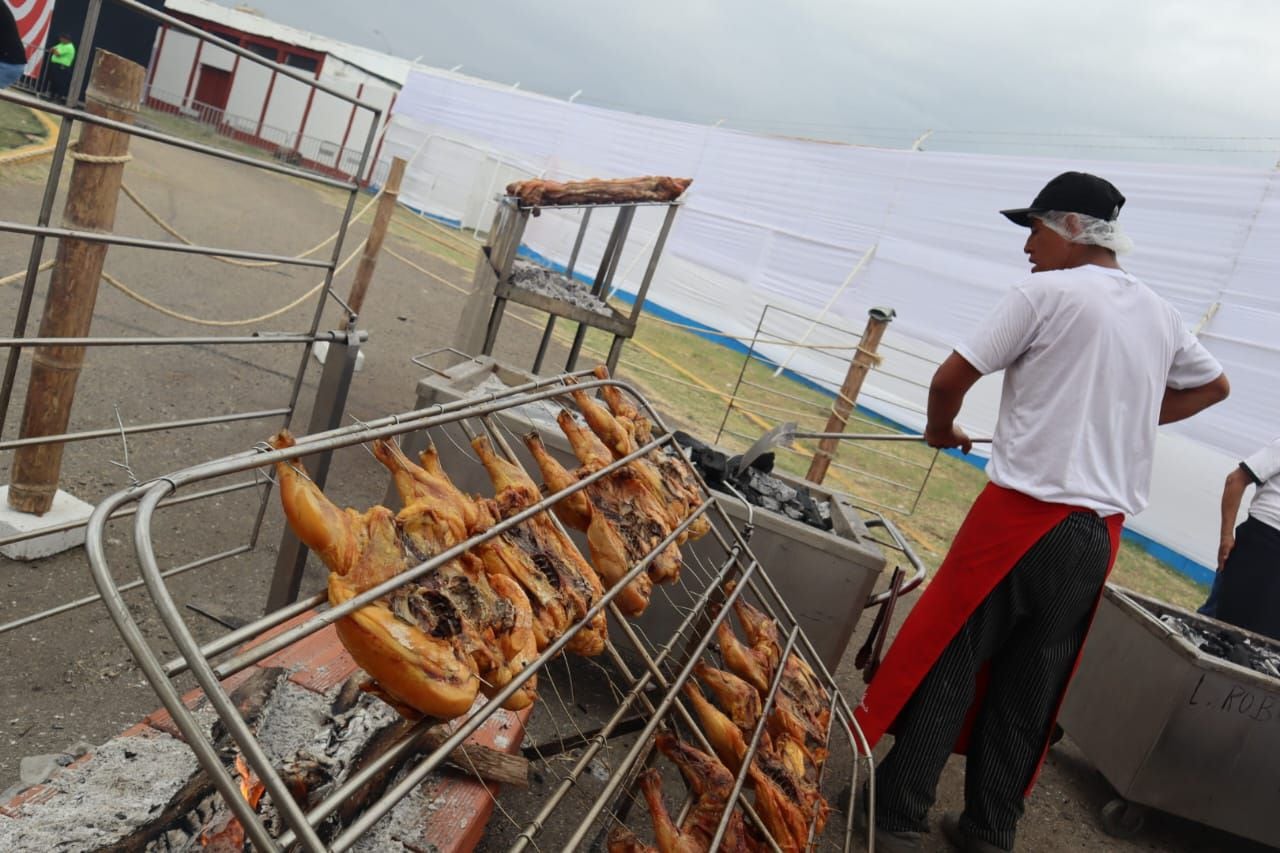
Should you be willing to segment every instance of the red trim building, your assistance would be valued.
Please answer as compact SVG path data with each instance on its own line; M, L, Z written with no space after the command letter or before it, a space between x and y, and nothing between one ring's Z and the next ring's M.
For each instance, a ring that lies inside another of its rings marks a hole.
M267 150L282 160L341 177L355 177L374 114L313 86L172 27L161 25L156 35L148 70L146 102L151 108L199 120L221 134ZM405 60L288 27L242 9L230 9L205 0L167 0L165 11L184 22L248 50L266 60L282 64L383 110L374 130L376 150L397 93L412 64ZM375 149L366 170L359 178L367 182L376 161Z

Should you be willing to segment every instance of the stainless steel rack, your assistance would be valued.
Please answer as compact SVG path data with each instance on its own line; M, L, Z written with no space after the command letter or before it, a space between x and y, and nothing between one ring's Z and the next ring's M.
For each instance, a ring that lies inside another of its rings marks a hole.
M644 398L623 381L590 379L585 372L574 375L578 388L589 391L609 383L629 393L654 422L658 438L567 488L552 494L490 529L337 606L330 607L323 593L286 604L204 646L197 643L172 595L157 560L152 521L156 508L211 480L259 470L277 463L421 430L485 429L511 461L517 461L491 414L565 394L567 374L491 394L302 437L294 448L273 451L264 446L188 468L120 492L99 504L89 525L87 547L94 579L116 626L185 739L258 850L346 851L433 772L527 680L545 669L588 621L606 608L612 617L605 659L622 695L613 714L583 745L583 752L517 837L511 849L577 849L630 807L626 796L639 769L652 757L652 735L661 728L678 728L689 741L710 753L710 744L680 694L699 660L708 652L717 626L729 616L733 602L743 595L776 621L787 652L797 654L818 674L832 715L827 746L849 749L851 772L838 848L850 849L853 835L852 805L859 763L872 761L849 705L743 537L699 478L703 501L660 545L632 565L624 578L593 605L584 620L572 626L501 691L457 722L446 742L413 764L403 777L326 843L316 829L372 777L403 755L432 720L423 720L394 748L347 779L308 812L298 806L260 744L231 701L222 681L440 566L479 543L548 508L638 457L670 444L673 436ZM707 515L724 557L718 565L685 568L678 582L687 586L695 602L673 635L654 640L640 635L613 603L614 596L699 517ZM155 651L123 597L118 568L106 561L105 521L131 503L136 506L133 545L142 583L180 657L165 662ZM193 676L245 760L265 785L287 830L275 837L240 794L237 783L193 714L183 703L176 679L186 672ZM548 816L556 811L597 754L623 729L618 726L636 708L646 722L567 838L551 840L544 835ZM745 770L737 776L726 817L736 803L760 827L764 826L742 797ZM762 722L751 737L743 768L751 764L761 741ZM554 705L540 697L533 713L557 714ZM765 700L766 712L776 697L779 680L775 678ZM302 622L267 636L285 622L311 612ZM641 672L634 672L627 659L642 661ZM614 643L621 634L626 654Z

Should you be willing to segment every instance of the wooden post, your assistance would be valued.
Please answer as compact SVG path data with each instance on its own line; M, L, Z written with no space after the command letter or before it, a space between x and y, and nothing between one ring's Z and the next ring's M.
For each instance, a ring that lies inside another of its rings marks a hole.
M395 210L407 161L396 156L392 161L389 173L377 205L375 216L363 249L347 302L352 312L359 315L371 282L381 248L392 216Z
M868 313L868 321L841 388L823 432L843 432L849 415L854 409L858 395L867 374L880 360L876 352L887 327L895 315L894 309L872 308ZM805 479L818 484L823 482L840 439L822 439L812 461Z
M110 233L113 229L118 197L130 140L129 134L91 124L83 124L78 144L69 155L74 159L62 222L69 229ZM108 244L74 239L60 240L39 330L40 337L86 337L89 333ZM24 439L66 433L76 387L86 348L73 346L35 347L20 435ZM86 96L87 111L116 121L132 123L138 109L146 69L117 55L99 49L96 54ZM63 445L55 443L19 447L14 455L8 501L14 510L40 515L50 510L59 482Z

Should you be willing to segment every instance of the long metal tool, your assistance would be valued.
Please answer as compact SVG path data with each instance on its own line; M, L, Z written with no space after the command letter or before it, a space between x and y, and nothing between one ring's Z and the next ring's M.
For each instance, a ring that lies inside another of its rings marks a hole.
M856 433L800 431L796 422L788 421L774 426L753 443L740 458L737 467L737 472L741 473L762 455L775 447L788 447L797 439L920 442L925 440L923 435L906 433ZM979 437L970 439L974 444L989 443L994 439L988 437Z

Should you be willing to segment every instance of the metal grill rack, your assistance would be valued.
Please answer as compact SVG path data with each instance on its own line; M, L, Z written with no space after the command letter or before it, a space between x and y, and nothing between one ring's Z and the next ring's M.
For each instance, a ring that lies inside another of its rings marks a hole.
M366 604L426 574L477 544L546 509L632 460L671 443L672 435L646 400L624 381L591 379L585 371L573 376L584 391L611 383L631 395L653 421L658 438L564 490L556 492L480 534L333 608L322 593L271 610L267 615L202 646L196 642L173 599L157 560L152 520L156 508L211 480L262 469L275 463L423 430L486 430L511 460L516 459L490 414L565 394L565 375L536 381L501 392L302 437L294 448L272 451L264 446L198 465L123 491L100 503L89 525L87 547L94 578L116 626L174 721L257 850L348 850L430 774L532 676L543 671L551 682L549 665L586 621L573 625L501 691L456 722L451 735L326 844L315 829L364 784L401 755L436 720L417 723L400 745L355 773L307 813L299 807L220 682L303 639ZM848 751L851 779L825 781L848 789L843 821L831 820L836 849L850 849L858 764L872 761L849 705L740 533L699 479L703 500L692 514L589 609L588 620L607 608L612 620L603 663L568 657L565 670L581 665L608 672L618 700L612 715L591 735L578 730L583 751L515 837L511 850L581 849L627 813L635 774L652 758L652 735L661 728L677 728L685 739L709 753L713 750L680 693L738 596L746 596L776 621L787 652L801 656L817 674L831 711L828 747ZM667 638L642 637L612 602L616 594L699 516L706 514L724 554L720 565L686 565L680 580L695 595L680 628ZM106 521L127 505L136 504L134 546L138 567L151 602L181 656L165 662L156 654L124 598L104 549ZM237 783L193 714L184 706L176 680L186 672L194 677L240 752L265 785L287 830L275 837L240 794ZM566 838L546 838L547 818L561 809L592 761L616 746L632 708L643 723L591 801L578 811ZM719 830L722 834L733 804L741 802L749 822L759 819L741 796L746 773L758 749L765 720L781 681L775 676ZM533 712L557 718L566 703L555 704L543 687ZM498 799L499 811L510 821L518 820ZM287 620L303 620L273 634ZM648 822L638 817L631 825L640 828ZM627 660L642 662L637 673Z
M540 373L558 317L579 323L565 367L566 372L575 370L588 327L599 328L614 335L606 362L611 372L616 370L624 342L633 335L650 286L680 202L636 202L578 205L526 206L513 197L505 196L499 199L488 243L483 250L488 262L477 274L476 289L483 291L493 288L494 300L479 353L492 355L508 300L546 312L549 316L531 370ZM563 280L565 286L576 286L574 275L593 215L598 211L614 211L615 219L590 288L590 295L602 301L610 296L637 209L645 207L667 208L649 252L646 268L629 315L608 305L606 314L518 286L513 279L513 268L530 216L537 216L542 211L581 211L577 231L564 275L546 272Z

